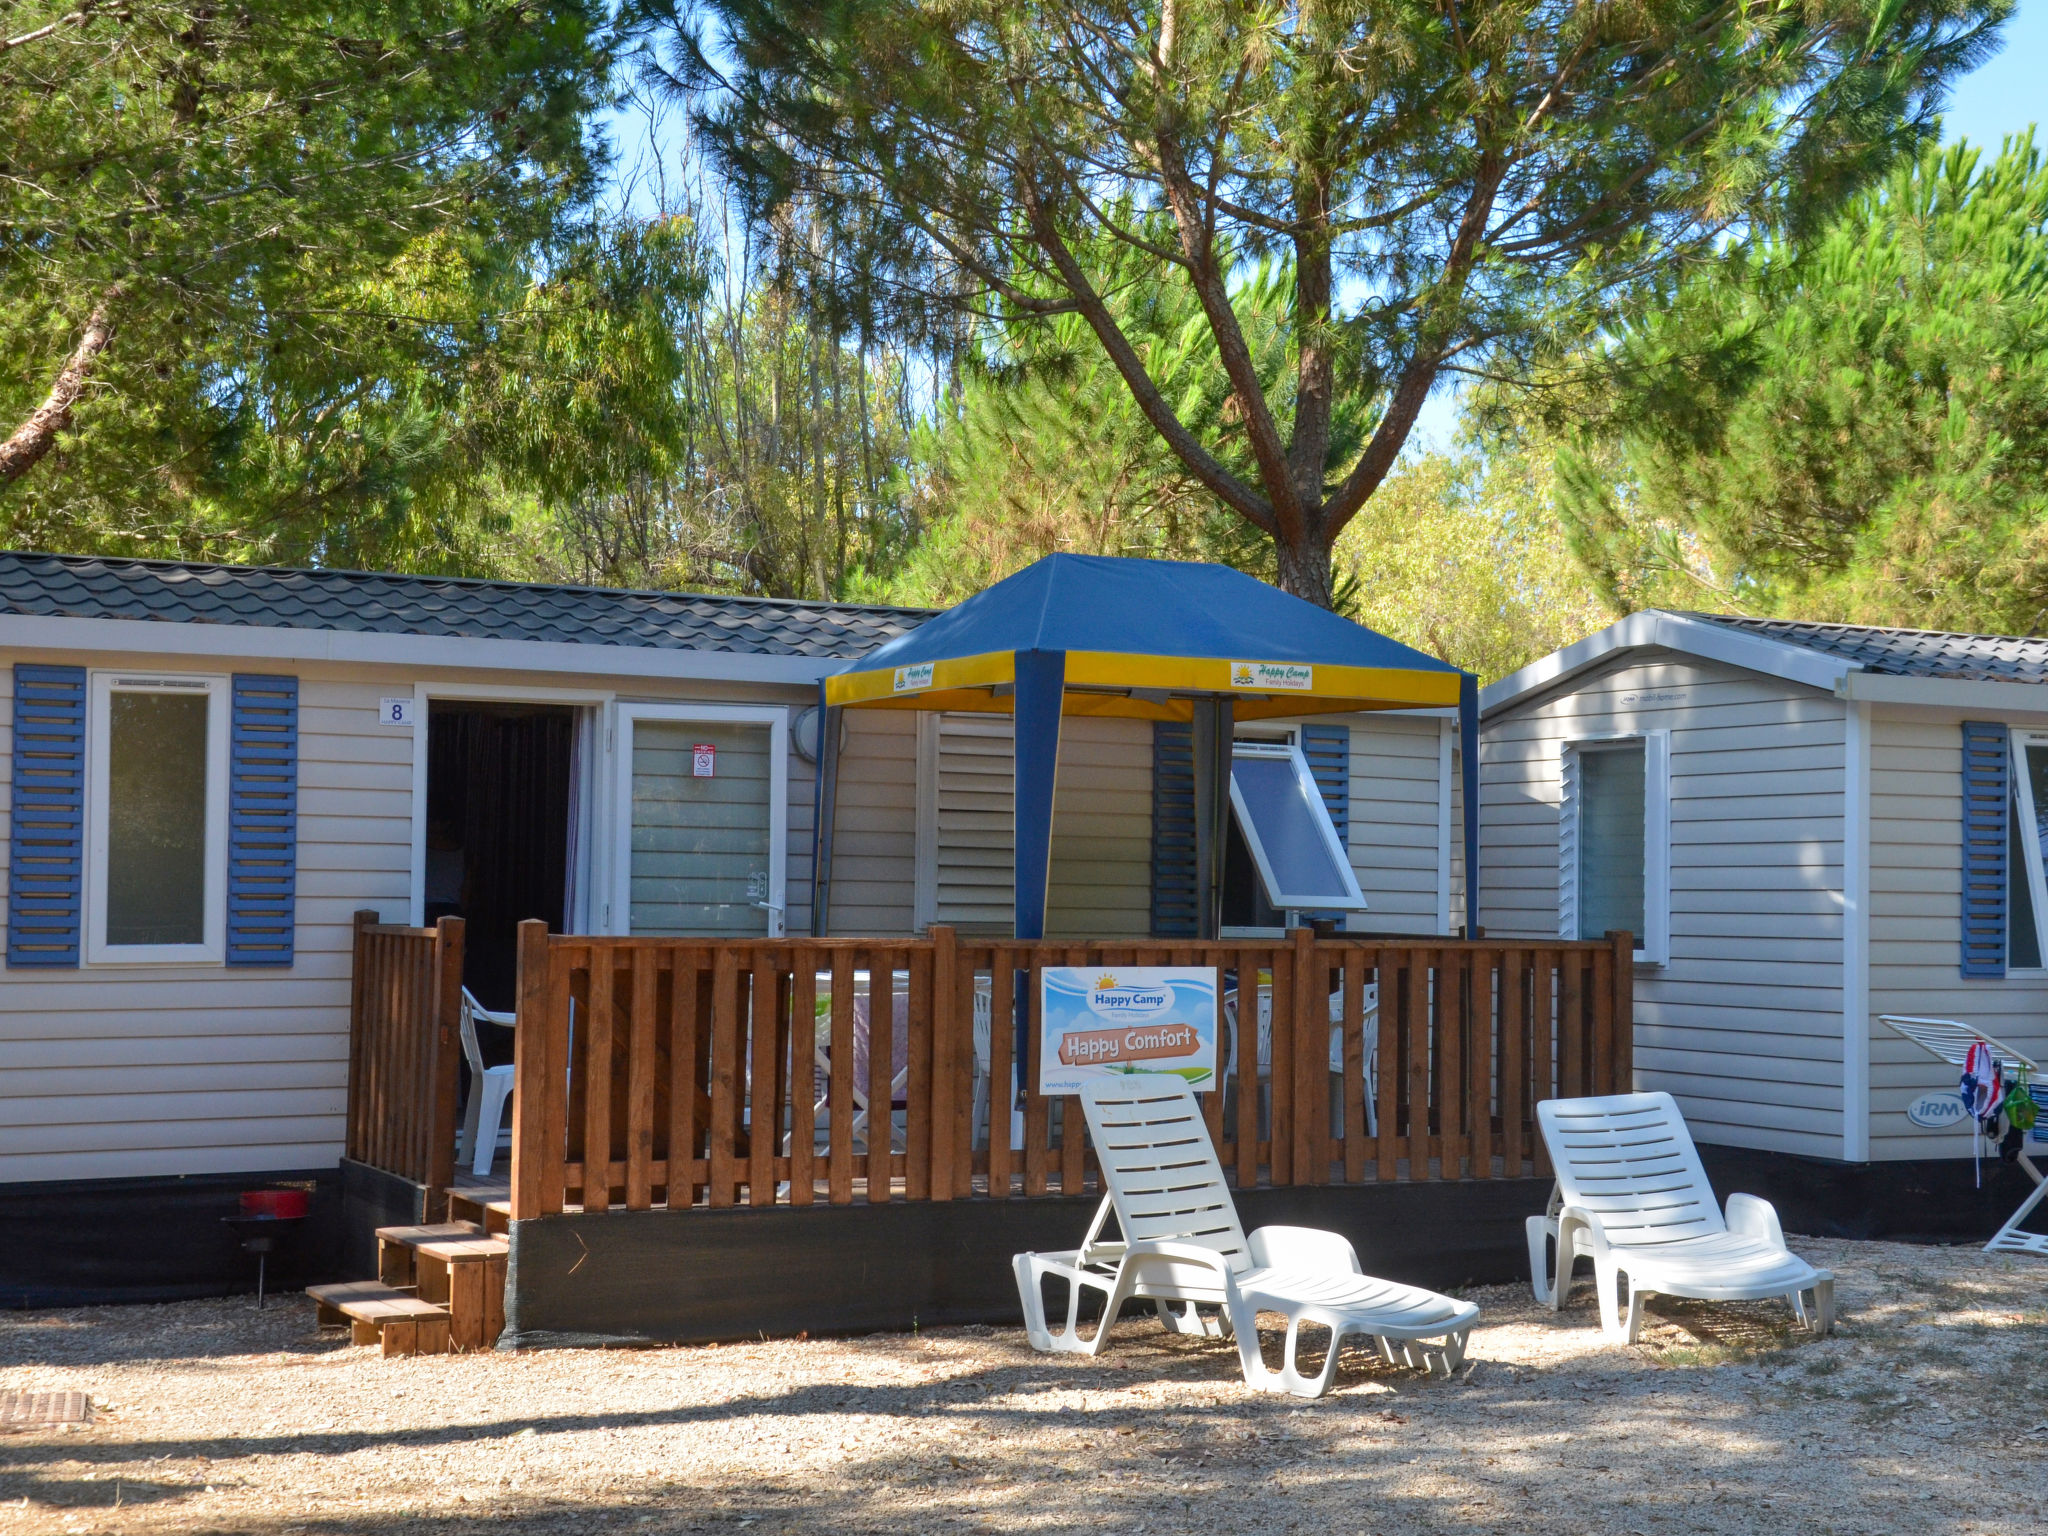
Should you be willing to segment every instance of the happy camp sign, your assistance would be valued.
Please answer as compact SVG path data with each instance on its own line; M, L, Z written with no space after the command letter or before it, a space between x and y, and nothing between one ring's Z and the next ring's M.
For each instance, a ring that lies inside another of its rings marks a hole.
M1185 1078L1198 1092L1213 1088L1217 1069L1218 973L1214 967L1139 967L1110 969L1047 966L1041 973L1041 1043L1038 1091L1044 1095L1073 1094L1089 1079L1140 1072L1165 1072Z

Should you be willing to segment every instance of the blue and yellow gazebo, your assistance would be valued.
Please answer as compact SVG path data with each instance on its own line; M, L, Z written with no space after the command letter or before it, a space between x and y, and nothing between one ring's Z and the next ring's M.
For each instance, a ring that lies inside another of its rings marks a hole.
M1233 721L1342 712L1456 706L1461 726L1467 914L1477 910L1477 677L1226 566L1057 553L1043 559L869 654L820 687L825 708L881 708L1009 713L1015 716L1015 936L1043 938L1056 769L1062 715L1122 717L1193 723L1200 753L1222 766L1202 777L1211 791L1197 815L1220 827L1227 796ZM1201 937L1216 937L1212 903L1205 905Z

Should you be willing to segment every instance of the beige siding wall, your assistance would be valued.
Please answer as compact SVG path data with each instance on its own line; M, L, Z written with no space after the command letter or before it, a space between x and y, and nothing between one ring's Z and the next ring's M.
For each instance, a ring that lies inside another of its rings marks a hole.
M1369 909L1351 920L1349 928L1370 933L1433 934L1440 930L1440 720L1374 714L1351 721L1350 860Z
M829 924L834 934L904 934L912 932L916 857L916 787L917 715L909 710L845 710L834 825ZM805 857L810 839L806 822Z
M1924 1092L1955 1088L1956 1073L1874 1020L1879 1013L1905 1014L1965 1020L2037 1060L2048 1061L2048 973L2014 974L1999 979L1961 976L1961 720L2001 718L1992 712L1871 706L1870 719L1871 789L1870 865L1871 1157L1880 1160L1971 1155L1969 1133L1919 1130L1905 1118L1904 1106ZM2048 714L2009 714L2009 723L2038 729L2048 727Z
M1842 1147L1842 835L1845 705L1827 694L1711 663L1674 657L1642 659L1594 673L1487 722L1482 743L1482 923L1490 936L1558 934L1559 746L1572 738L1670 730L1670 963L1636 971L1637 1085L1674 1093L1699 1140L1839 1158Z
M289 971L223 967L89 967L73 970L0 970L0 1182L331 1167L340 1155L346 1085L351 914L367 907L396 922L409 917L414 734L376 722L378 699L410 691L415 683L505 686L516 680L503 673L432 673L410 669L302 665L296 956ZM788 895L791 932L808 930L812 782L809 767L791 754ZM621 702L694 700L804 705L812 690L629 681L617 684ZM162 665L148 656L0 653L0 680L16 659L133 668ZM530 688L606 689L603 676L532 675L516 681ZM0 788L11 778L10 686L0 689ZM180 660L179 671L289 670L281 665ZM6 825L0 818L0 868L4 868Z
M1152 733L1151 722L1077 717L1063 721L1056 786L1047 909L1047 936L1086 938L1147 936L1151 926L1150 901Z

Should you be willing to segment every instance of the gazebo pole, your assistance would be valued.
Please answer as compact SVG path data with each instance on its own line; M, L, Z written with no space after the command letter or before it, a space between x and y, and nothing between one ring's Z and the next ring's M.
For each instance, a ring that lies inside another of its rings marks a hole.
M1479 787L1479 713L1478 680L1475 674L1463 673L1460 678L1459 718L1463 807L1465 914L1464 938L1478 937L1480 820Z
M818 718L814 789L811 935L821 938L828 933L838 784L838 752L840 707L827 705L826 682L821 678L818 688Z
M1014 936L1022 941L1044 938L1053 811L1064 691L1065 651L1015 651L1014 656ZM1016 1040L1013 1058L1021 1088L1025 1085L1029 1017L1028 972L1018 972L1014 1012Z

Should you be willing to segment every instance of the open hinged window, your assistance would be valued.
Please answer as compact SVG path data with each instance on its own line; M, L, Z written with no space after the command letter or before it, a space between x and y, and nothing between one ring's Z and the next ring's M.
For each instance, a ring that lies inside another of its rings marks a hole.
M1236 825L1255 867L1264 901L1276 912L1365 910L1366 905L1339 834L1301 748L1293 742L1239 741L1233 747L1230 799Z

